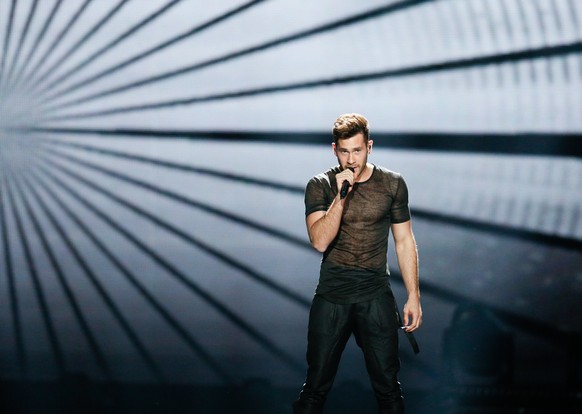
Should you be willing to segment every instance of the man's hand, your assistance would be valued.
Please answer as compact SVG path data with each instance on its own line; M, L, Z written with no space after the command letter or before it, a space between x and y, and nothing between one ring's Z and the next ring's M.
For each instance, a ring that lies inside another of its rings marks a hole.
M338 194L341 192L341 188L343 184L346 180L350 183L350 187L348 189L348 193L351 191L355 180L354 172L348 168L347 168L343 170L343 171L336 175L337 192Z
M403 313L403 320L406 332L411 332L419 328L422 323L422 311L420 303L418 300L413 300L409 299L404 306Z

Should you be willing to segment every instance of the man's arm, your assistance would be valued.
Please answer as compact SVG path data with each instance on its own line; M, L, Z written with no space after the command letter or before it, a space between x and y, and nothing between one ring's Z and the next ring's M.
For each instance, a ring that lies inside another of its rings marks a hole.
M310 214L306 217L307 230L311 244L317 251L324 253L336 237L339 230L346 198L342 199L339 197L341 186L345 180L349 181L350 185L348 193L353 190L354 176L353 171L347 169L336 175L337 190L337 194L327 211L317 211Z
M339 195L337 195L327 211L317 211L310 214L306 217L307 230L311 244L316 250L322 253L326 251L328 247L335 238L339 230L345 202L345 199L340 199Z
M419 277L418 266L418 256L416 242L412 231L411 220L406 222L394 224L391 226L399 266L408 295L408 298L403 311L403 322L407 326L406 330L410 332L415 330L422 324L422 311L420 303Z

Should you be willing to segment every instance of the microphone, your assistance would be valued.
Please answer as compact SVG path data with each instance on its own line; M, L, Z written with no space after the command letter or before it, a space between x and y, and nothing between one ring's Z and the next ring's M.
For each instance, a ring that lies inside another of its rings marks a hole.
M350 182L348 180L344 180L344 181L340 190L340 199L344 199L346 197L348 190L350 186ZM353 172L354 172L354 168L352 167L346 167Z

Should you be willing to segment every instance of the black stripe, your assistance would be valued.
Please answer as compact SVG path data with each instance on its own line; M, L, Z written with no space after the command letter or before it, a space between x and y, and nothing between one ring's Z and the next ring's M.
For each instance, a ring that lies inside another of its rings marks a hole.
M65 159L78 165L82 166L141 188L143 188L182 204L198 209L207 213L252 229L289 243L295 246L313 251L309 242L303 238L294 235L270 226L265 225L258 222L228 211L177 193L133 177L82 159L47 147L46 151L62 159Z
M50 139L39 138L39 145L46 145L50 148L52 145L69 147L128 160L138 161L144 163L153 165L160 167L192 173L206 175L220 179L264 187L282 191L303 194L303 187L283 183L276 181L227 172L214 169L184 164L148 157L117 151L81 144Z
M101 48L61 75L44 88L37 92L38 94L42 94L47 91L53 86L60 83L65 79L70 77L92 62L100 56L107 52L126 39L133 35L138 31L161 16L166 12L183 0L172 0L161 8L147 17L145 18ZM37 79L32 85L32 87L36 87L48 78L53 73L51 72L47 71Z
M501 64L505 63L582 53L582 41L573 43L483 56L395 69L372 72L279 85L267 86L258 88L204 95L187 98L140 105L130 105L111 109L58 116L49 116L45 118L40 114L40 119L46 121L78 119L89 118L122 113L135 112L226 100L276 93L333 86L354 83L374 81L390 78L423 75L447 71ZM140 81L124 86L108 90L43 109L45 114L69 107L74 106L136 87L142 86L151 82Z
M26 57L22 66L17 72L17 76L12 81L11 85L13 89L19 84L23 77L31 62L33 57L37 51L38 47L40 43L45 37L45 35L52 23L55 16L60 8L62 4L63 0L56 0L42 28L38 34Z
M86 0L77 10L74 15L70 18L68 22L63 25L62 29L45 52L42 57L38 60L33 68L29 73L26 81L29 82L33 78L43 65L48 57L50 56L66 35L72 28L86 9L89 4L92 0Z
M159 368L149 352L127 319L110 294L91 267L86 259L78 249L69 234L48 207L42 198L36 191L34 187L27 183L28 187L35 197L39 205L57 233L79 265L104 303L120 326L123 331L144 361L157 379L161 382L161 372Z
M27 38L32 20L36 12L39 0L33 0L23 29L19 40L17 48L15 52L13 61L12 61L6 76L4 77L5 81L4 83L10 83L13 73L19 62L19 59L21 55L22 48L26 39ZM0 88L2 84L0 81Z
M8 185L8 194L11 195L10 200L15 219L16 227L22 246L27 267L32 280L33 287L40 309L40 314L45 326L49 341L50 347L58 369L58 373L61 377L67 372L65 360L61 344L56 332L51 308L48 304L45 292L37 268L28 238L24 226L23 218L19 212L16 203L16 198L14 194L18 193L24 205L24 209L33 222L33 225L38 229L38 223L27 198L17 181L12 176L13 191Z
M0 63L0 83L4 76L4 72L7 61L8 55L8 50L12 34L12 29L13 25L16 6L16 0L12 0L11 3L8 22L6 29L3 47L2 56Z
M41 155L42 158L51 163L52 166L66 173L96 191L114 200L129 209L135 213L144 217L190 244L205 252L207 254L249 276L250 278L282 296L287 299L303 307L308 307L310 303L310 299L306 298L282 285L268 277L257 272L248 266L234 258L214 248L200 240L190 235L164 220L149 213L135 204L128 201L123 198L116 195L102 186L76 173L70 169L57 162L48 159L45 155Z
M121 92L126 90L182 75L214 65L254 53L263 51L292 42L310 37L364 21L370 19L379 17L385 14L399 11L418 5L437 0L407 0L380 7L376 9L345 18L294 34L277 39L245 49L233 52L223 56L171 71L122 86L91 95L85 98L91 100L99 97ZM53 99L85 86L104 76L116 71L130 63L134 63L137 58L141 59L154 51L156 52L160 50L160 45L149 51L95 75L90 78L82 80L49 98Z
M60 207L75 223L83 232L110 261L115 267L138 292L165 321L168 326L176 332L176 333L193 352L197 355L223 380L230 385L234 383L229 374L221 368L219 363L206 350L176 318L172 316L171 312L159 301L154 296L140 280L139 276L132 272L112 250L108 248L106 243L99 239L91 227L82 220L54 191L41 176L33 172L34 177L43 184L43 188Z
M88 85L104 77L114 73L129 65L137 62L183 40L189 37L199 33L244 11L253 6L266 0L253 0L208 21L188 31L143 52L87 78L83 79L62 91L52 95L44 101L50 100L69 92ZM57 84L54 80L43 92L50 89Z
M261 333L254 327L239 316L170 263L125 230L111 218L101 212L63 182L54 176L50 170L44 167L42 171L58 182L61 187L91 210L111 224L115 224L115 228L121 232L156 262L216 310L267 350L275 355L291 368L297 371L303 372L303 367L292 357ZM232 259L188 235L157 217L152 215L135 205L115 195L98 185L59 164L41 155L42 159L50 163L52 167L119 203L135 213L145 217L156 224L199 248L223 262L236 268L256 280L257 274L246 266L236 262ZM265 277L260 283L267 284L272 289L279 285ZM302 307L310 306L308 300Z
M24 340L22 330L22 325L18 293L16 287L16 275L12 260L12 248L9 239L9 235L7 215L5 205L8 197L6 193L8 185L4 176L0 183L0 221L2 229L2 237L4 261L6 268L7 280L11 314L12 328L16 349L16 358L21 377L27 378L29 369L28 358L25 349Z
M91 328L86 319L73 290L67 280L53 250L52 245L48 242L48 238L35 216L31 215L34 217L33 224L44 249L55 272L58 281L61 286L68 301L91 350L98 366L107 380L112 380L111 372L102 350ZM17 338L17 342L20 350L21 345L18 341L20 334Z
M578 133L477 133L437 132L376 132L371 134L375 148L390 148L428 151L474 153L537 156L554 156L582 158L582 134ZM32 128L14 128L10 131L24 133L42 133L76 135L97 135L114 138L118 137L142 139L174 139L252 142L264 142L272 144L331 145L332 137L329 132L244 131L194 130L166 130L117 128L111 129L67 128L48 128L34 127Z
M116 6L112 9L90 29L85 34L85 35L74 44L49 67L43 74L51 74L61 66L72 55L104 26L110 19L114 17L129 0L120 0ZM29 73L29 78L35 74L35 70Z

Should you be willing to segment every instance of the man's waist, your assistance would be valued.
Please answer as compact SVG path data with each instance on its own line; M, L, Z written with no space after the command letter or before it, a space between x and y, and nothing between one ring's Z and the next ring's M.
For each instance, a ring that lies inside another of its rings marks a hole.
M334 275L359 276L367 277L374 276L386 276L389 274L385 262L382 266L374 267L370 267L353 265L337 263L328 260L324 260L321 264L321 273L336 274Z

